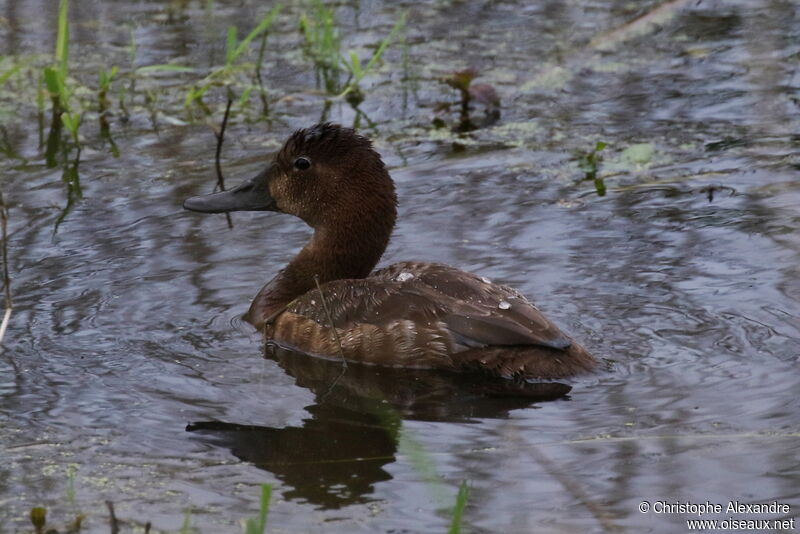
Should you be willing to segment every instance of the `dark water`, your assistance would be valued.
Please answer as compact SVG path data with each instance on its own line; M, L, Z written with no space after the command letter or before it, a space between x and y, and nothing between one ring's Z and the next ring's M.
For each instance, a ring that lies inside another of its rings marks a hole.
M684 514L640 513L639 502L788 503L790 514L712 514L701 518L792 518L800 511L800 236L799 8L791 1L669 2L650 27L630 23L658 4L656 2L350 2L338 8L346 48L375 43L388 32L401 9L408 9L407 47L391 47L384 67L365 81L364 111L376 125L365 129L391 168L401 200L400 223L382 263L411 259L442 261L518 287L564 328L613 364L613 371L574 381L570 398L548 403L487 397L468 384L440 376L354 369L342 377L337 366L296 357L263 360L258 336L238 320L253 295L310 236L301 222L281 215L235 214L231 231L222 217L184 213L181 201L212 188L214 137L207 125L176 125L183 112L174 96L198 75L171 73L139 82L161 97L156 134L143 98L133 99L130 122L110 121L122 157L112 158L88 118L79 171L83 195L53 232L67 202L62 167L47 168L38 152L35 108L3 92L0 108L5 137L1 184L10 212L8 246L15 307L0 357L0 532L27 532L30 507L44 504L56 526L83 512L86 532L108 532L105 500L112 500L125 529L180 530L187 508L198 532L240 532L239 520L256 514L261 482L276 487L268 521L275 532L446 532L458 485L466 479L472 491L463 521L468 532L687 532ZM72 2L73 72L94 84L97 64L128 66L130 31L136 38L135 66L180 60L202 68L220 63L228 24L247 30L264 8L257 2L186 2ZM295 31L300 6L286 6L270 38L265 74L275 102L276 123L232 121L222 159L230 182L255 174L289 131L318 121L323 108ZM453 145L454 137L429 128L435 102L456 97L435 78L468 65L477 67L502 98L501 119ZM54 1L0 1L0 52L28 57L52 51L56 12ZM598 141L608 143L600 169L608 193L599 197L574 160ZM330 118L350 125L355 115L346 104L334 104ZM645 144L646 158L622 155L634 144ZM222 101L210 97L216 124ZM189 422L215 422L187 433Z

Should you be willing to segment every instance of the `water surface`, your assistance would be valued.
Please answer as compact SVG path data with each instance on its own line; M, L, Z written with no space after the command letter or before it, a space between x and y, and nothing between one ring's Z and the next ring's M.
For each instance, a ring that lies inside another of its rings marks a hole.
M798 8L792 1L673 2L655 28L630 23L659 5L596 0L577 2L349 2L337 8L346 48L376 43L408 8L407 47L391 47L384 67L366 80L363 110L375 126L364 128L391 169L401 202L398 228L381 264L413 259L445 262L519 288L556 322L611 364L611 371L576 380L568 398L552 402L492 398L456 380L368 369L340 375L338 367L297 357L263 359L260 339L240 318L258 288L286 263L311 234L301 221L274 214L234 214L232 230L223 218L183 212L182 199L213 188L214 135L203 123L178 124L183 111L170 100L194 75L173 73L142 81L164 100L155 132L144 100L134 100L127 124L114 115L110 125L122 155L115 159L89 123L79 169L83 195L53 231L67 203L62 167L47 168L37 147L35 108L2 95L2 121L6 147L1 180L10 212L8 246L15 307L0 359L0 531L29 532L29 508L44 504L55 526L85 512L85 532L108 532L105 500L112 500L125 528L179 531L187 509L198 532L239 532L238 520L256 514L261 482L275 485L269 528L279 532L446 532L459 483L472 487L464 521L468 532L686 532L685 516L638 512L640 502L787 502L793 516L800 510L800 374L800 210L798 119ZM75 2L71 6L74 72L94 84L96 65L128 65L131 30L137 42L134 66L178 60L205 69L222 61L226 26L248 30L264 8L259 2L170 3L164 2ZM324 105L300 51L296 23L301 6L286 6L271 35L265 67L277 122L231 122L222 156L230 183L257 173L289 132L318 121ZM437 77L473 65L502 99L501 119L461 139L430 126L436 102L457 98ZM56 12L53 1L0 1L0 41L4 53L28 57L52 51ZM600 141L608 143L600 169L608 192L600 197L574 160ZM328 118L351 125L355 113L345 104L335 104ZM649 144L652 156L633 162L622 153L634 144ZM212 96L215 125L225 103ZM191 421L207 425L187 433Z

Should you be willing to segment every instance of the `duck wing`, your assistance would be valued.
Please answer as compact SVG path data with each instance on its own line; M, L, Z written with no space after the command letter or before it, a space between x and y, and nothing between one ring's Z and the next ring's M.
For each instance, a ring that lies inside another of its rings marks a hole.
M489 346L533 345L559 350L567 350L573 342L515 289L491 283L487 280L443 264L403 262L376 271L364 279L336 280L323 285L324 304L317 288L292 302L287 309L290 313L306 317L322 325L330 326L331 322L339 329L347 330L356 325L373 325L385 333L403 329L412 330L418 334L443 338L450 347L448 352L455 353L478 347Z
M447 304L446 314L441 318L458 340L468 347L484 346L535 345L561 350L567 349L572 341L564 334L519 292L510 287L494 284L489 280L444 264L428 263L402 262L377 271L373 275L398 279L409 278L402 273L411 273L431 299Z

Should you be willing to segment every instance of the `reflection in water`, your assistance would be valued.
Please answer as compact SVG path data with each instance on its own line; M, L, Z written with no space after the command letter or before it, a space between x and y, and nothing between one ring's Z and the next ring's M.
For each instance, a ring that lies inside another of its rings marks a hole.
M78 168L79 167L81 150L78 146L74 159L70 161L67 157L68 151L65 147L62 180L65 185L66 199L66 204L57 218L54 225L53 234L57 232L60 225L73 208L76 202L83 197Z
M302 426L278 428L218 422L198 422L188 425L187 431L200 432L203 441L230 449L234 455L274 474L291 489L283 494L288 499L300 499L325 508L335 508L368 500L375 483L391 479L384 466L395 461L402 418L448 421L468 421L478 418L506 419L510 410L527 407L537 400L552 400L565 396L572 388L562 383L522 383L486 377L418 370L397 369L351 364L344 368L339 362L320 359L270 346L268 353L298 384L314 392L316 403L306 408L311 417L304 420Z
M283 494L286 499L299 499L327 508L335 508L354 503L364 502L372 492L374 483L392 479L382 466L395 461L397 424L374 414L367 414L328 404L316 404L306 408L311 414L311 418L305 419L301 427L274 428L213 422L192 423L186 429L190 431L202 431L202 439L216 445L229 448L235 456L273 473L290 489Z

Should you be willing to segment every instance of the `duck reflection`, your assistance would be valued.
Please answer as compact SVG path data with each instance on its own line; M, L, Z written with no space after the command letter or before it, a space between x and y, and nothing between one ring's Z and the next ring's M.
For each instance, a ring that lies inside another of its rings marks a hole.
M230 449L234 455L272 473L291 489L284 493L284 498L302 500L324 508L335 508L368 501L375 484L392 478L383 467L393 462L397 451L398 435L403 419L468 422L484 418L506 418L511 410L527 407L535 402L562 398L572 389L561 383L529 383L460 374L348 364L345 368L340 362L318 359L270 345L265 356L275 361L301 386L315 392L315 404L305 407L309 415L299 427L276 428L219 422L194 422L186 428L203 441Z

